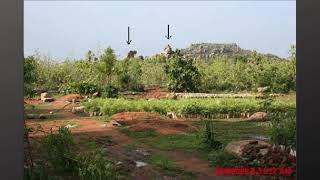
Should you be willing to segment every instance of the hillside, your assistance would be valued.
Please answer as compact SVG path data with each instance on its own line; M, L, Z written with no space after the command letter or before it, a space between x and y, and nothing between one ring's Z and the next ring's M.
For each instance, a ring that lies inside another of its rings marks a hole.
M197 44L191 44L188 48L182 49L181 50L182 54L186 55L186 56L198 59L207 59L205 60L211 59L216 57L220 57L233 58L237 56L241 56L248 57L253 55L255 51L240 48L237 44L233 43L229 44L207 43L199 43ZM256 52L258 53L256 54L272 59L281 59L281 58L275 55L271 54L264 54Z

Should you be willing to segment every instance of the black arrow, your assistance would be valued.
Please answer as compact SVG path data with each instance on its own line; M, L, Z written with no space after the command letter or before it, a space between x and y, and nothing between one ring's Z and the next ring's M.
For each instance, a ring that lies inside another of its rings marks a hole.
M170 35L170 28L168 23L167 30L167 35L165 36L168 40L169 39L173 36Z
M130 27L128 25L128 40L126 41L128 45L133 41L131 40L130 39Z

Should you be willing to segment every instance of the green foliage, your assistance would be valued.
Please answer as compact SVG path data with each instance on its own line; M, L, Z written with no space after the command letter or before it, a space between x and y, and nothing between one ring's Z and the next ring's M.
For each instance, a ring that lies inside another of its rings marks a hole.
M87 94L92 94L98 91L99 91L99 89L98 85L92 82L88 81L82 81L78 82L71 82L67 84L63 87L61 89L62 92L66 94L72 93Z
M104 87L102 91L102 97L109 98L115 98L119 96L119 90L118 88L111 85L108 85Z
M209 60L194 60L183 57L178 50L171 59L167 60L161 55L148 58L142 61L137 59L123 60L124 61L117 60L112 49L109 46L101 55L97 54L98 60L93 52L89 51L83 59L71 60L66 59L64 62L56 62L47 56L33 56L26 58L25 69L25 87L31 89L35 89L39 91L49 91L66 90L74 82L81 84L85 83L94 84L101 88L107 85L117 86L122 91L142 91L146 87L167 87L173 91L180 92L189 91L212 92L231 91L235 92L244 91L256 91L256 88L262 86L269 86L270 93L287 93L290 91L295 91L296 83L296 66L295 47L291 47L290 56L287 60L275 60L255 54L251 57L244 57L240 56L228 59L221 57Z
M269 130L269 134L273 143L279 145L283 145L291 147L296 148L296 117L294 113L272 113L268 116L271 121L271 126Z
M122 127L120 131L130 137L135 138L139 138L154 137L158 136L158 133L156 131L152 130L143 131L139 132L135 132L131 131L126 127L123 128Z
M141 65L141 61L136 59L131 59L129 60L119 61L116 66L115 70L117 75L117 83L119 87L123 90L142 91L144 90L144 88L142 84L140 83L142 71Z
M193 59L185 58L181 55L179 51L176 51L173 57L174 58L169 59L169 63L165 66L165 72L168 76L169 78L168 89L175 92L194 92L198 91L198 87L200 82L200 74L197 67L193 65Z
M110 85L112 76L114 69L114 68L116 61L116 57L115 57L113 49L110 47L108 47L100 57L100 63L98 67L101 73L105 74L106 78L106 81L108 85Z
M75 155L74 152L75 145L73 139L73 138L69 129L64 127L60 127L57 134L53 133L50 133L46 138L44 144L48 157L48 162L52 167L54 170L59 171L73 171L76 167L76 163L74 160Z
M202 141L207 147L215 149L219 149L220 148L222 144L218 141L216 139L216 134L214 128L214 123L212 121L208 120L203 120L203 126L204 126L202 130Z
M264 107L262 101L258 99L252 98L241 98L237 99L231 98L207 99L191 99L169 100L154 100L150 101L141 99L139 100L117 99L97 99L93 99L93 100L89 102L84 102L83 104L88 111L94 110L98 110L104 114L109 115L121 112L137 112L141 111L152 112L157 112L161 114L165 114L168 112L174 112L181 115L199 115L207 117L213 116L220 113L221 114L228 113L228 114L251 113L255 112L264 111ZM295 112L295 102L285 102L278 100L274 100L269 108L271 112Z
M208 159L214 167L221 168L225 168L236 167L238 163L238 160L232 155L227 153L222 149L218 150L212 151L208 154Z
M96 150L88 152L89 153L81 154L78 158L78 159L80 163L78 171L79 171L79 176L81 180L108 180L123 179L126 177L125 176L115 169L115 168L112 162L106 159L103 151L98 149L96 149Z
M209 92L220 91L256 91L256 87L266 86L270 86L270 92L275 93L287 93L291 90L295 90L295 80L296 76L295 69L295 61L291 60L277 60L261 59L256 57L257 60L248 59L242 58L237 58L233 61L229 59L218 58L211 61L207 62L200 60L197 61L196 64L199 70L202 75L201 82L201 90Z
M28 56L28 57L24 59L24 64L23 68L24 76L24 93L26 96L30 96L34 95L34 91L33 90L35 86L35 82L36 82L38 76L37 67L37 62L34 56Z

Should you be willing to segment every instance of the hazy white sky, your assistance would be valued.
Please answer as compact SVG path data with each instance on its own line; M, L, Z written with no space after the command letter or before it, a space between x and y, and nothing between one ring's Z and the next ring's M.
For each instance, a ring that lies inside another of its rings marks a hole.
M272 53L282 57L287 57L290 45L296 43L296 1L266 1L262 2L252 1L204 1L200 2L192 1L178 1L174 2L168 1L149 2L145 1L96 1L92 2L80 1L25 1L24 22L25 55L33 54L37 48L41 52L58 59L83 57L86 51L110 46L114 49L116 54L122 57L130 50L137 50L140 55L148 56L160 52L168 42L175 48L184 48L193 43L203 42L222 43L236 43L243 48L256 50L265 53ZM130 46L126 45L128 25L130 26L132 42ZM168 23L171 27L172 37L169 41L165 38Z

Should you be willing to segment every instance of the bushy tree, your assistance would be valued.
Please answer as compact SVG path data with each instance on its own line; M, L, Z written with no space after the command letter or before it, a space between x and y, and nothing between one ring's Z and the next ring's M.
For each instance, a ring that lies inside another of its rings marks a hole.
M183 57L180 52L179 50L178 50L174 53L173 58L169 59L168 63L165 67L165 72L168 76L169 78L168 89L175 92L196 92L198 89L200 81L200 74L197 67L193 64L193 59Z
M114 50L110 47L108 47L100 57L100 63L99 70L106 75L106 81L108 85L111 85L112 75L114 70L114 66L116 62L116 56L114 54Z
M140 60L134 59L127 60L129 59L122 61L120 61L118 62L116 67L117 81L118 86L123 90L129 90L138 91L142 91L143 89L143 87L140 82L142 73L141 64Z
M32 56L28 56L28 57L24 59L24 93L26 96L30 96L34 94L33 89L37 80L38 75L37 70L37 63L35 59L36 58Z

